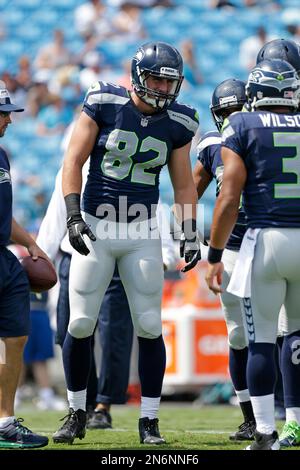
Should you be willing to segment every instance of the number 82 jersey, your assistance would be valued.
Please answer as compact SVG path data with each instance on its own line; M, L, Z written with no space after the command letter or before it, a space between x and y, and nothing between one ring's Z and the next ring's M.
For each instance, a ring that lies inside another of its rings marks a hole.
M168 163L173 150L182 147L191 141L198 127L198 115L194 108L174 102L164 111L146 116L141 113L131 100L129 92L123 87L103 82L97 82L88 91L83 106L83 111L96 122L99 128L99 133L90 156L90 163L88 177L83 196L83 210L97 217L97 209L102 204L114 205L117 215L119 210L119 196L127 196L127 207L137 203L145 205L150 215L151 204L157 205L159 190L159 175L163 166Z

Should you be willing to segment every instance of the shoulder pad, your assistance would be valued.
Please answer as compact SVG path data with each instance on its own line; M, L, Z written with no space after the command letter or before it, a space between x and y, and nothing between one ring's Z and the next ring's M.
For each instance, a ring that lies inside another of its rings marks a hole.
M195 134L198 128L199 124L199 117L198 113L195 108L176 102L174 102L167 110L170 119L175 121L182 125Z
M101 81L100 81L93 84L88 90L86 95L85 102L90 105L97 104L113 104L124 105L129 101L129 97L127 91L124 87Z
M206 148L213 145L220 145L221 143L221 136L219 132L215 131L211 131L209 132L208 132L202 137L197 146L197 153L201 152Z

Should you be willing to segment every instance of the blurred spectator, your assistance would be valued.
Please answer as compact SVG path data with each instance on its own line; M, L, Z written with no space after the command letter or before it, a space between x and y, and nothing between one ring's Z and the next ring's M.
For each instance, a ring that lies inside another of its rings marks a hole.
M192 86L196 86L202 83L203 79L194 54L194 45L192 40L184 40L181 44L181 52L183 60L184 66L184 75L185 79L184 83L187 83Z
M76 65L66 65L59 68L53 75L49 83L49 91L54 94L61 96L65 103L73 108L77 106L80 102L81 104L84 97L80 86L79 79L79 67Z
M211 0L210 5L211 8L220 9L222 8L230 10L234 9L238 6L228 0Z
M256 58L258 53L260 49L265 43L270 41L276 37L267 35L265 28L261 25L257 30L256 35L248 37L241 42L239 54L241 66L247 70L252 69L256 63Z
M64 42L64 34L62 30L56 29L54 32L54 37L52 42L40 48L35 59L34 63L34 67L38 70L49 70L49 78L51 75L51 71L63 65L67 64L71 62L71 54L69 50L65 47Z
M156 6L163 7L170 7L174 6L171 0L131 0L131 4L135 5L141 8L145 8L158 7ZM117 7L121 7L123 4L128 2L128 0L107 0L107 3L111 6Z
M131 61L129 60L124 60L122 63L123 74L116 78L116 83L119 85L124 87L129 90L132 88L131 83Z
M38 71L33 77L33 85L30 89L27 96L27 105L25 106L25 110L31 117L36 117L43 108L51 103L52 97L51 93L49 92L47 80L47 72L46 74L42 71Z
M0 41L4 39L6 36L6 29L4 24L2 20L0 20Z
M293 39L296 43L300 44L300 10L299 8L291 7L286 7L282 12L281 19L282 17L282 22L288 32L291 36L289 39Z
M287 28L287 29L290 33L292 37L291 39L295 41L296 43L300 44L300 24L296 25L289 25Z
M115 31L116 35L122 38L122 41L136 41L142 38L146 37L141 18L141 9L137 6L131 2L128 1L120 6L120 10L118 14L113 18L113 24Z
M23 55L19 57L18 64L18 69L16 75L16 79L17 81L23 89L28 90L32 84L32 73L30 60L28 56L27 55Z
M81 89L84 90L88 89L91 85L100 79L100 73L102 68L101 66L102 62L102 57L99 52L95 51L88 52L83 60L83 64L84 68L79 72L79 81Z
M75 24L75 28L80 35L84 38L92 38L93 36L97 36L99 40L103 39L107 37L111 34L111 20L109 14L108 16L106 5L100 0L90 0L76 8L74 15Z
M37 134L41 136L48 136L58 134L62 134L67 126L72 121L73 115L72 110L67 106L65 104L61 97L57 95L52 95L51 103L39 112L37 118Z
M244 6L248 8L252 7L270 10L279 9L281 8L280 2L275 0L244 0Z

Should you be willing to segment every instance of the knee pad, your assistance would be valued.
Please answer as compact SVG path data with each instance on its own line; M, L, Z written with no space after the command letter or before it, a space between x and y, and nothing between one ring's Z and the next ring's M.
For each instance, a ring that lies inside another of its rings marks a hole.
M136 288L139 293L143 295L153 295L158 293L162 291L163 279L163 269L162 264L159 260L152 258L146 258L138 261L133 268L133 280Z
M150 310L152 311L147 311L137 316L137 322L135 322L136 331L136 335L147 339L154 339L158 337L162 334L162 326L160 313L154 310Z
M94 330L95 326L95 322L92 320L88 318L79 318L72 321L70 321L68 329L69 334L75 338L80 339L88 337L92 335L93 335Z
M244 327L242 326L234 326L233 328L229 328L228 331L228 342L230 347L234 349L240 350L243 349L248 346L248 342L245 333Z

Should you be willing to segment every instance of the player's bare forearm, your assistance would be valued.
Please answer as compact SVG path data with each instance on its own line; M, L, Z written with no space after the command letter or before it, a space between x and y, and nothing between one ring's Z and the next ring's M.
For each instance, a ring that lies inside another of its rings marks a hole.
M76 161L66 159L63 166L63 175L62 179L63 195L66 196L69 194L74 193L80 194L82 186L82 168L81 164Z
M34 240L26 230L18 224L14 218L12 220L11 240L16 243L28 248L36 242Z
M224 165L224 170L221 190L215 207L211 231L211 239L210 244L213 248L222 249L224 248L237 219L241 195L247 176L246 168L244 163L240 156L228 148L222 146L221 154Z
M239 204L239 199L237 200L233 198L222 197L221 193L217 199L216 205L214 211L213 220L211 230L211 234L210 245L215 248L220 249L224 248L229 237L236 222L238 216Z
M96 138L99 132L99 128L93 119L83 112L82 112L74 128L64 161L63 168L62 186L64 196L74 193L79 194L81 193L82 181L82 168L91 153L95 143Z
M195 184L198 195L198 199L200 199L206 190L210 183L212 179L210 175L205 169L203 165L198 161L195 166L193 172L193 176L194 184Z
M190 152L191 142L182 147L173 151L168 165L174 191L175 209L175 213L179 222L189 219L196 219L197 209L197 202L198 200L196 188L194 184L189 153Z
M198 198L196 189L193 183L191 183L187 186L179 189L175 189L174 192L175 208L176 208L175 212L178 222L182 223L185 220L192 219L196 219L197 215L197 204Z

